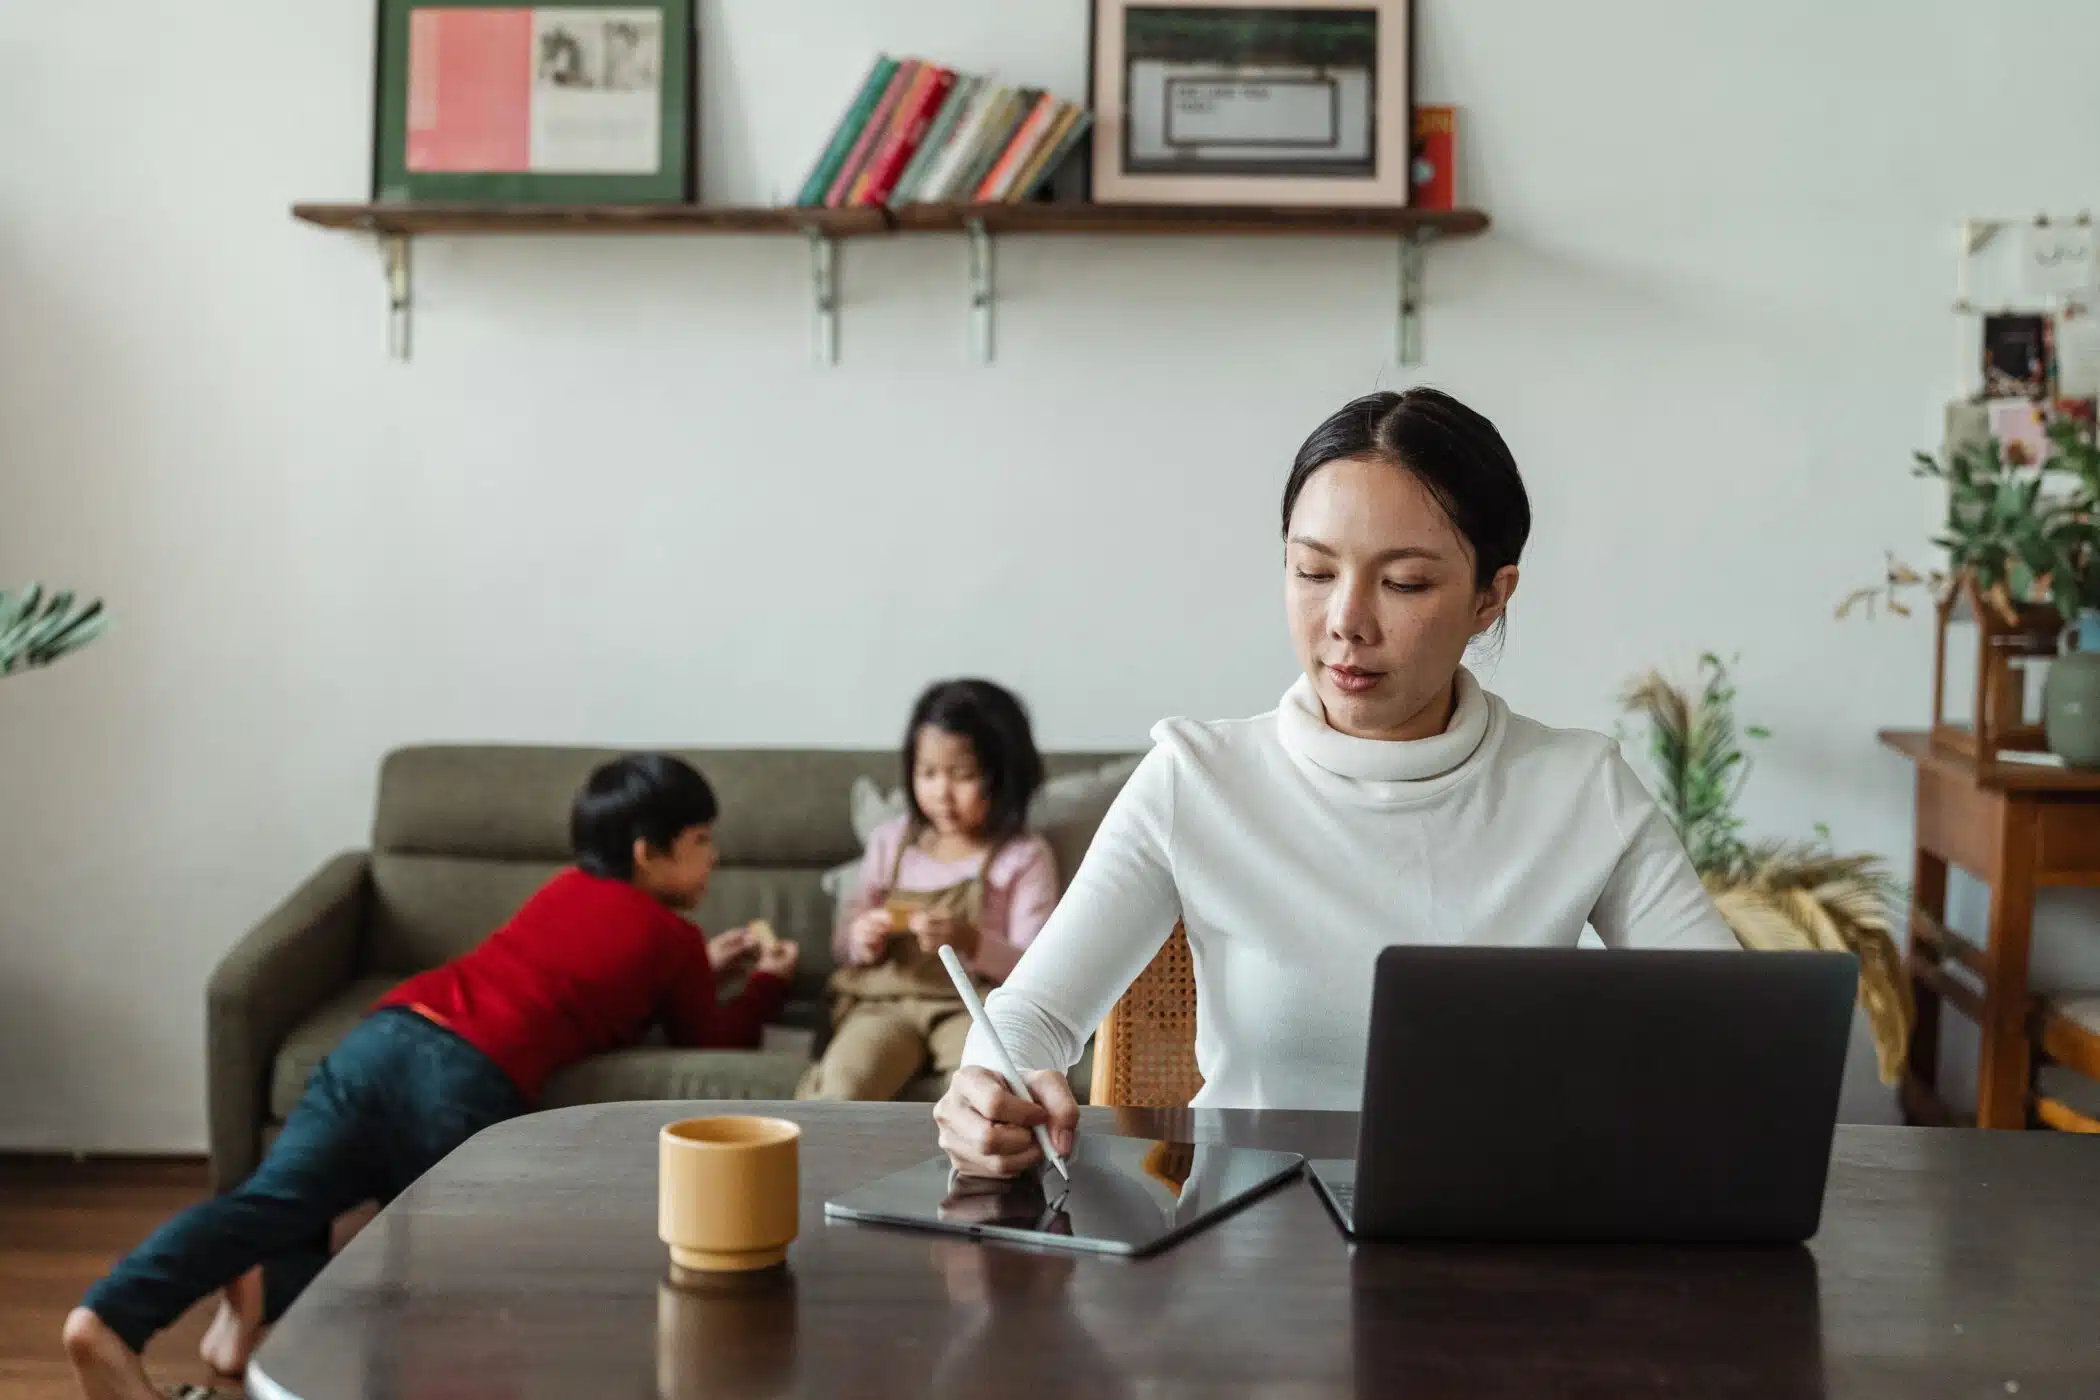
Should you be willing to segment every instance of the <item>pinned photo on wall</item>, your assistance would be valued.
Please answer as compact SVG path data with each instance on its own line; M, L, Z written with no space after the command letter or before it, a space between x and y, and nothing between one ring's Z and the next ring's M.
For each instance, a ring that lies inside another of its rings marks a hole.
M2100 269L2095 260L2095 228L2087 217L2071 221L2038 220L2024 229L2021 259L2022 279L2027 292L2036 296L2083 297L2100 291Z
M2055 329L2054 346L2056 361L2057 395L2067 399L2087 399L2100 397L2100 316L2088 309L2073 304L2066 308Z
M2003 461L2018 466L2031 466L2042 462L2049 454L2047 427L2040 402L2025 398L1989 400L1987 406L1990 435L1999 442Z
M1987 399L2042 399L2049 396L2052 366L2051 322L2046 315L2025 313L1994 313L1983 317L1983 396Z

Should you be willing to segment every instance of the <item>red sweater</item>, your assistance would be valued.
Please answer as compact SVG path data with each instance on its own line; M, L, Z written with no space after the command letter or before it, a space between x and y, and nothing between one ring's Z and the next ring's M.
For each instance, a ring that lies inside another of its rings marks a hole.
M673 1044L692 1047L749 1048L758 1046L762 1025L784 1002L788 983L769 974L753 973L745 991L733 1001L719 1003L704 936L695 926L632 885L570 869L556 876L474 950L401 984L374 1006L422 1009L488 1056L534 1101L548 1077L573 1062L634 1043L653 1021L662 1020Z

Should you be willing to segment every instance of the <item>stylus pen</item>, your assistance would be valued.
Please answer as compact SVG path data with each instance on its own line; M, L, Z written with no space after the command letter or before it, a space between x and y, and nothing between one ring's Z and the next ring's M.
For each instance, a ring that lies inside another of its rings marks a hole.
M1012 1092L1028 1103L1036 1102L989 1018L971 979L952 946L944 945L939 950L939 956L977 1029L982 1032L991 1052L995 1069L1003 1076ZM1070 1169L1052 1144L1046 1126L1039 1125L1034 1128L1035 1139L1045 1158L1065 1179L1070 1180Z

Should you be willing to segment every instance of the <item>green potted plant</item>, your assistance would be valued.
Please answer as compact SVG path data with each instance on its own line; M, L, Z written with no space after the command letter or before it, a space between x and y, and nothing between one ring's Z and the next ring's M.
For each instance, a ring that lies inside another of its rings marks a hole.
M1838 617L1883 606L1900 615L1909 614L1901 596L1914 586L1930 587L1938 620L1933 737L1988 762L2002 748L2039 747L2043 743L2070 762L2100 762L2100 644L2054 664L2044 698L2047 722L2039 729L2023 724L2021 659L2057 656L2063 631L2100 607L2100 451L2083 425L2063 420L2049 428L2052 450L2038 461L1993 439L1962 445L1942 459L1916 453L1915 475L1941 482L1947 491L1947 520L1933 543L1946 551L1946 567L1927 576L1890 557L1883 584L1853 592L1837 608ZM1944 673L1950 623L1967 619L1978 624L1977 714L1972 727L1944 723ZM2100 643L2100 626L2080 628Z
M2075 423L2063 422L2052 428L2053 464L2061 475L2075 481L2083 512L2079 527L2085 533L2064 565L2065 598L2057 604L2071 625L2066 634L2072 645L2053 662L2043 692L2044 721L2049 749L2075 766L2100 766L2100 533L2100 458L2100 443Z
M1697 687L1678 686L1653 669L1636 678L1622 694L1624 709L1646 721L1653 791L1723 917L1744 948L1762 951L1813 949L1850 951L1860 960L1859 1000L1873 1034L1881 1080L1893 1086L1901 1079L1916 1007L1893 933L1892 910L1900 904L1901 888L1874 854L1838 854L1822 826L1813 841L1747 841L1735 806L1752 768L1738 737L1734 689L1726 663L1710 653L1700 659ZM1769 737L1762 728L1740 730L1748 738Z
M100 599L78 604L73 592L60 590L47 595L41 585L33 584L17 595L0 589L0 677L45 666L93 642L107 627L107 615Z

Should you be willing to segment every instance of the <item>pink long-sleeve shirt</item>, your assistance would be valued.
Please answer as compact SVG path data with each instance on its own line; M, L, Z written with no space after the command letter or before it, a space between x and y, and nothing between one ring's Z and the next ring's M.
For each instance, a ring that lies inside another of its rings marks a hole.
M1038 834L1026 833L1007 842L991 860L977 949L966 961L972 970L993 983L1003 982L1050 915L1060 894L1055 859L1048 842ZM914 845L904 851L901 867L897 865L898 852L907 837L909 818L898 818L872 833L861 865L854 895L844 906L835 932L834 953L841 966L849 962L845 931L862 914L885 903L892 869L898 869L897 889L912 892L936 891L974 878L984 859L979 854L956 861L938 861Z

